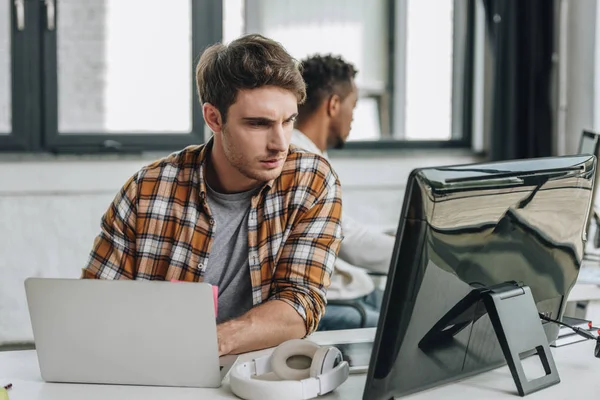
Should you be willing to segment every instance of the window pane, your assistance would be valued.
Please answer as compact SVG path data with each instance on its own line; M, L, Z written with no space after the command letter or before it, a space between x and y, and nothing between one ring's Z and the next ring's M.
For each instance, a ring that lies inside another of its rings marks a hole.
M340 55L346 60L353 63L359 71L356 78L359 89L380 95L384 93L388 79L388 52L387 0L302 0L246 0L246 32L263 34L280 42L295 58L300 59L318 53ZM359 101L355 110L352 129L348 140L376 140L382 136L377 102L371 98L363 97Z
M381 126L379 105L376 98L370 97L361 97L357 103L353 115L353 120L350 133L348 137L348 141L368 141L379 140L381 137Z
M223 42L228 43L237 38L243 35L245 26L244 24L245 4L244 0L223 0L222 6L223 8L223 28L222 32L223 36Z
M191 131L192 121L192 57L191 2L187 0L96 0L92 1L70 0L59 0L57 20L58 72L58 127L60 133L101 133L105 132L134 133L187 133Z
M453 0L408 0L407 7L406 86L406 106L405 135L406 139L430 140L446 140L451 138L452 93L453 7Z
M10 16L10 0L0 0L0 135L9 135L12 129L11 82L11 33L10 29L11 25Z

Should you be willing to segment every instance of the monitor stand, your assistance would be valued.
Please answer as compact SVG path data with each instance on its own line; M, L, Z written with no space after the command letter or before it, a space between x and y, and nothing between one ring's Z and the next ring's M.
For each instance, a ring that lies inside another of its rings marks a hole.
M419 347L424 350L435 347L450 340L463 329L487 313L490 319L520 396L523 396L558 383L560 380L538 312L529 287L519 285L515 282L507 282L491 287L474 289L441 318L419 343ZM528 381L525 375L520 355L525 354L538 354L546 374L547 375ZM484 303L482 308L480 302Z

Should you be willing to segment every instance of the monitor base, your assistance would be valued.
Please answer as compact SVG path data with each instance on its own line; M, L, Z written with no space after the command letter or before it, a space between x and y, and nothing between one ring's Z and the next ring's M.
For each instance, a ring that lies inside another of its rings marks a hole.
M488 314L514 381L519 395L523 396L559 383L560 379L530 288L526 286L521 286L514 282L507 282L493 287L474 289L441 318L436 324L423 338L419 344L420 348L424 349L432 347L449 339L482 316ZM529 381L525 374L521 360L522 356L538 354L546 375ZM484 307L477 307L481 301Z

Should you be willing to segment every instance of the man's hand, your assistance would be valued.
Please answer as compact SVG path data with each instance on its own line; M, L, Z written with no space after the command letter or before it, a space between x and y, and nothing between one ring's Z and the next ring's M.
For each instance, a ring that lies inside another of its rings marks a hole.
M230 354L238 354L276 346L289 339L302 338L307 334L303 318L287 303L277 300L271 300L253 308L241 317L217 325L217 333L219 352L219 356Z

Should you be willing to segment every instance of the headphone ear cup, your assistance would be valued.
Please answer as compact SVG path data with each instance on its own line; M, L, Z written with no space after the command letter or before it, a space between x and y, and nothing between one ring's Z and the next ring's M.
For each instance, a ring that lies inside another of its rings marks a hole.
M310 370L310 377L316 377L320 375L330 371L338 365L343 361L343 356L338 348L330 346L322 347L317 350L314 355Z
M310 377L310 371L315 353L319 350L319 346L313 342L307 340L297 339L293 339L280 344L273 352L271 356L271 369L281 380L302 380ZM295 356L303 356L309 359L309 363L303 368L296 366L290 366L288 360Z

